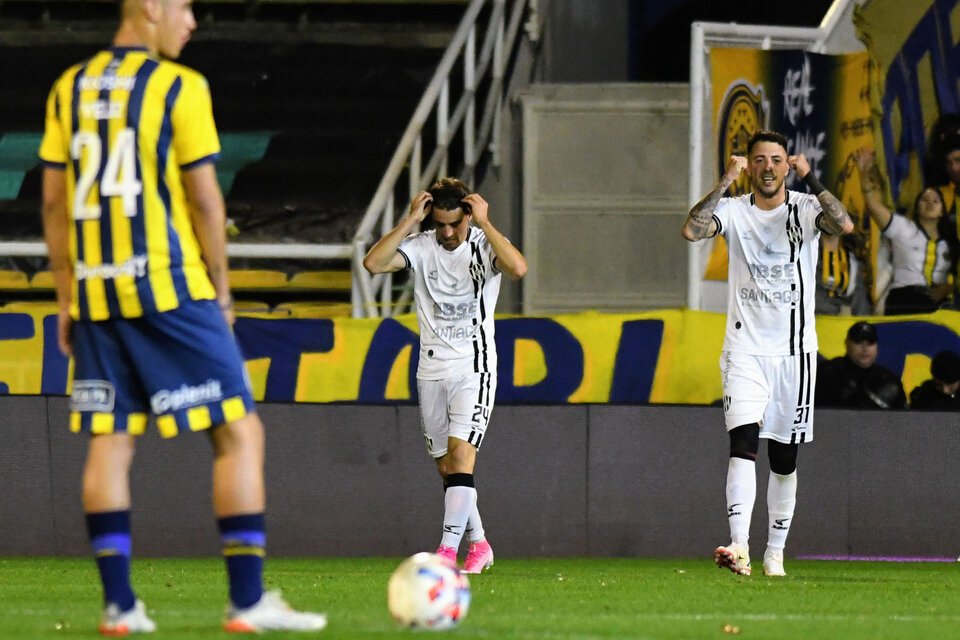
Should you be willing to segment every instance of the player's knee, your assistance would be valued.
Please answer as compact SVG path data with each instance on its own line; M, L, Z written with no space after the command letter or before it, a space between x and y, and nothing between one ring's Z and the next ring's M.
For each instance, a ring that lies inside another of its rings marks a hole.
M251 412L240 419L211 428L208 432L216 456L229 455L247 455L255 457L262 457L265 439L263 426L257 414Z
M734 428L729 431L730 445L730 457L737 457L752 461L756 459L757 454L759 447L759 423L752 423Z
M446 476L457 473L472 473L475 462L476 454L476 448L472 445L462 441L458 442L452 438L447 453L443 458L445 472L441 471Z
M770 467L771 471L779 475L788 475L792 473L796 470L799 444L786 444L778 442L774 440L769 440L768 445L768 452Z

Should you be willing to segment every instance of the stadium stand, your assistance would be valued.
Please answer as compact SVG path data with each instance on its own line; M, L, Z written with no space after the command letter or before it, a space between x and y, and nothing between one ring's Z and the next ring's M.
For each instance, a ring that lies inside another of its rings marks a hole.
M204 73L210 81L222 150L217 172L226 198L231 243L348 242L466 4L461 0L407 2L387 1L223 1L194 3L199 27L180 61ZM116 8L114 2L15 1L0 5L0 59L18 62L4 65L6 80L0 88L0 213L6 222L0 240L40 240L42 235L39 217L40 170L36 155L43 124L43 107L49 87L59 73L110 41ZM271 303L325 300L341 303L349 299L350 262L231 258L231 276L239 300L256 293L255 301ZM22 292L53 295L45 259L0 256L0 268L10 274L0 279L0 301L24 298Z

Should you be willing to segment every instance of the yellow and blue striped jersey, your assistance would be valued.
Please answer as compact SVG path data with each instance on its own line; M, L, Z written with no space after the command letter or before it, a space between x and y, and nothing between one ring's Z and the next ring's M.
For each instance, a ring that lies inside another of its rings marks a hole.
M213 299L215 294L194 232L180 171L217 159L220 149L207 82L202 75L186 67L151 55L146 49L117 47L101 51L63 73L53 86L47 101L45 131L38 155L46 166L67 171L67 199L70 218L70 255L74 268L72 315L75 319L131 318L174 309L186 300Z

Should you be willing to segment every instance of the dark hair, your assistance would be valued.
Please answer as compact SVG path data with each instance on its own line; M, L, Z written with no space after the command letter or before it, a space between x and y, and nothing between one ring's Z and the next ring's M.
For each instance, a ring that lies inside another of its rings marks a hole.
M936 354L932 360L931 365L931 373L933 377L941 382L948 384L952 384L960 380L960 357L954 352L947 349Z
M759 142L770 142L778 144L783 147L785 153L788 148L788 143L786 137L777 132L766 130L758 130L752 134L747 143L747 156L749 156L755 144Z
M440 178L428 189L433 199L432 206L447 211L451 211L462 207L465 214L471 213L469 204L462 202L463 198L470 194L470 190L464 182L455 178Z

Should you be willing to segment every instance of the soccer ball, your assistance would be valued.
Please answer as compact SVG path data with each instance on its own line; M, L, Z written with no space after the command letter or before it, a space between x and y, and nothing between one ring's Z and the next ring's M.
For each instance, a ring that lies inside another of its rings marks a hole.
M401 627L434 630L454 629L466 616L472 598L468 578L446 560L435 554L420 552L404 560L391 575L388 584L388 608L393 618Z

